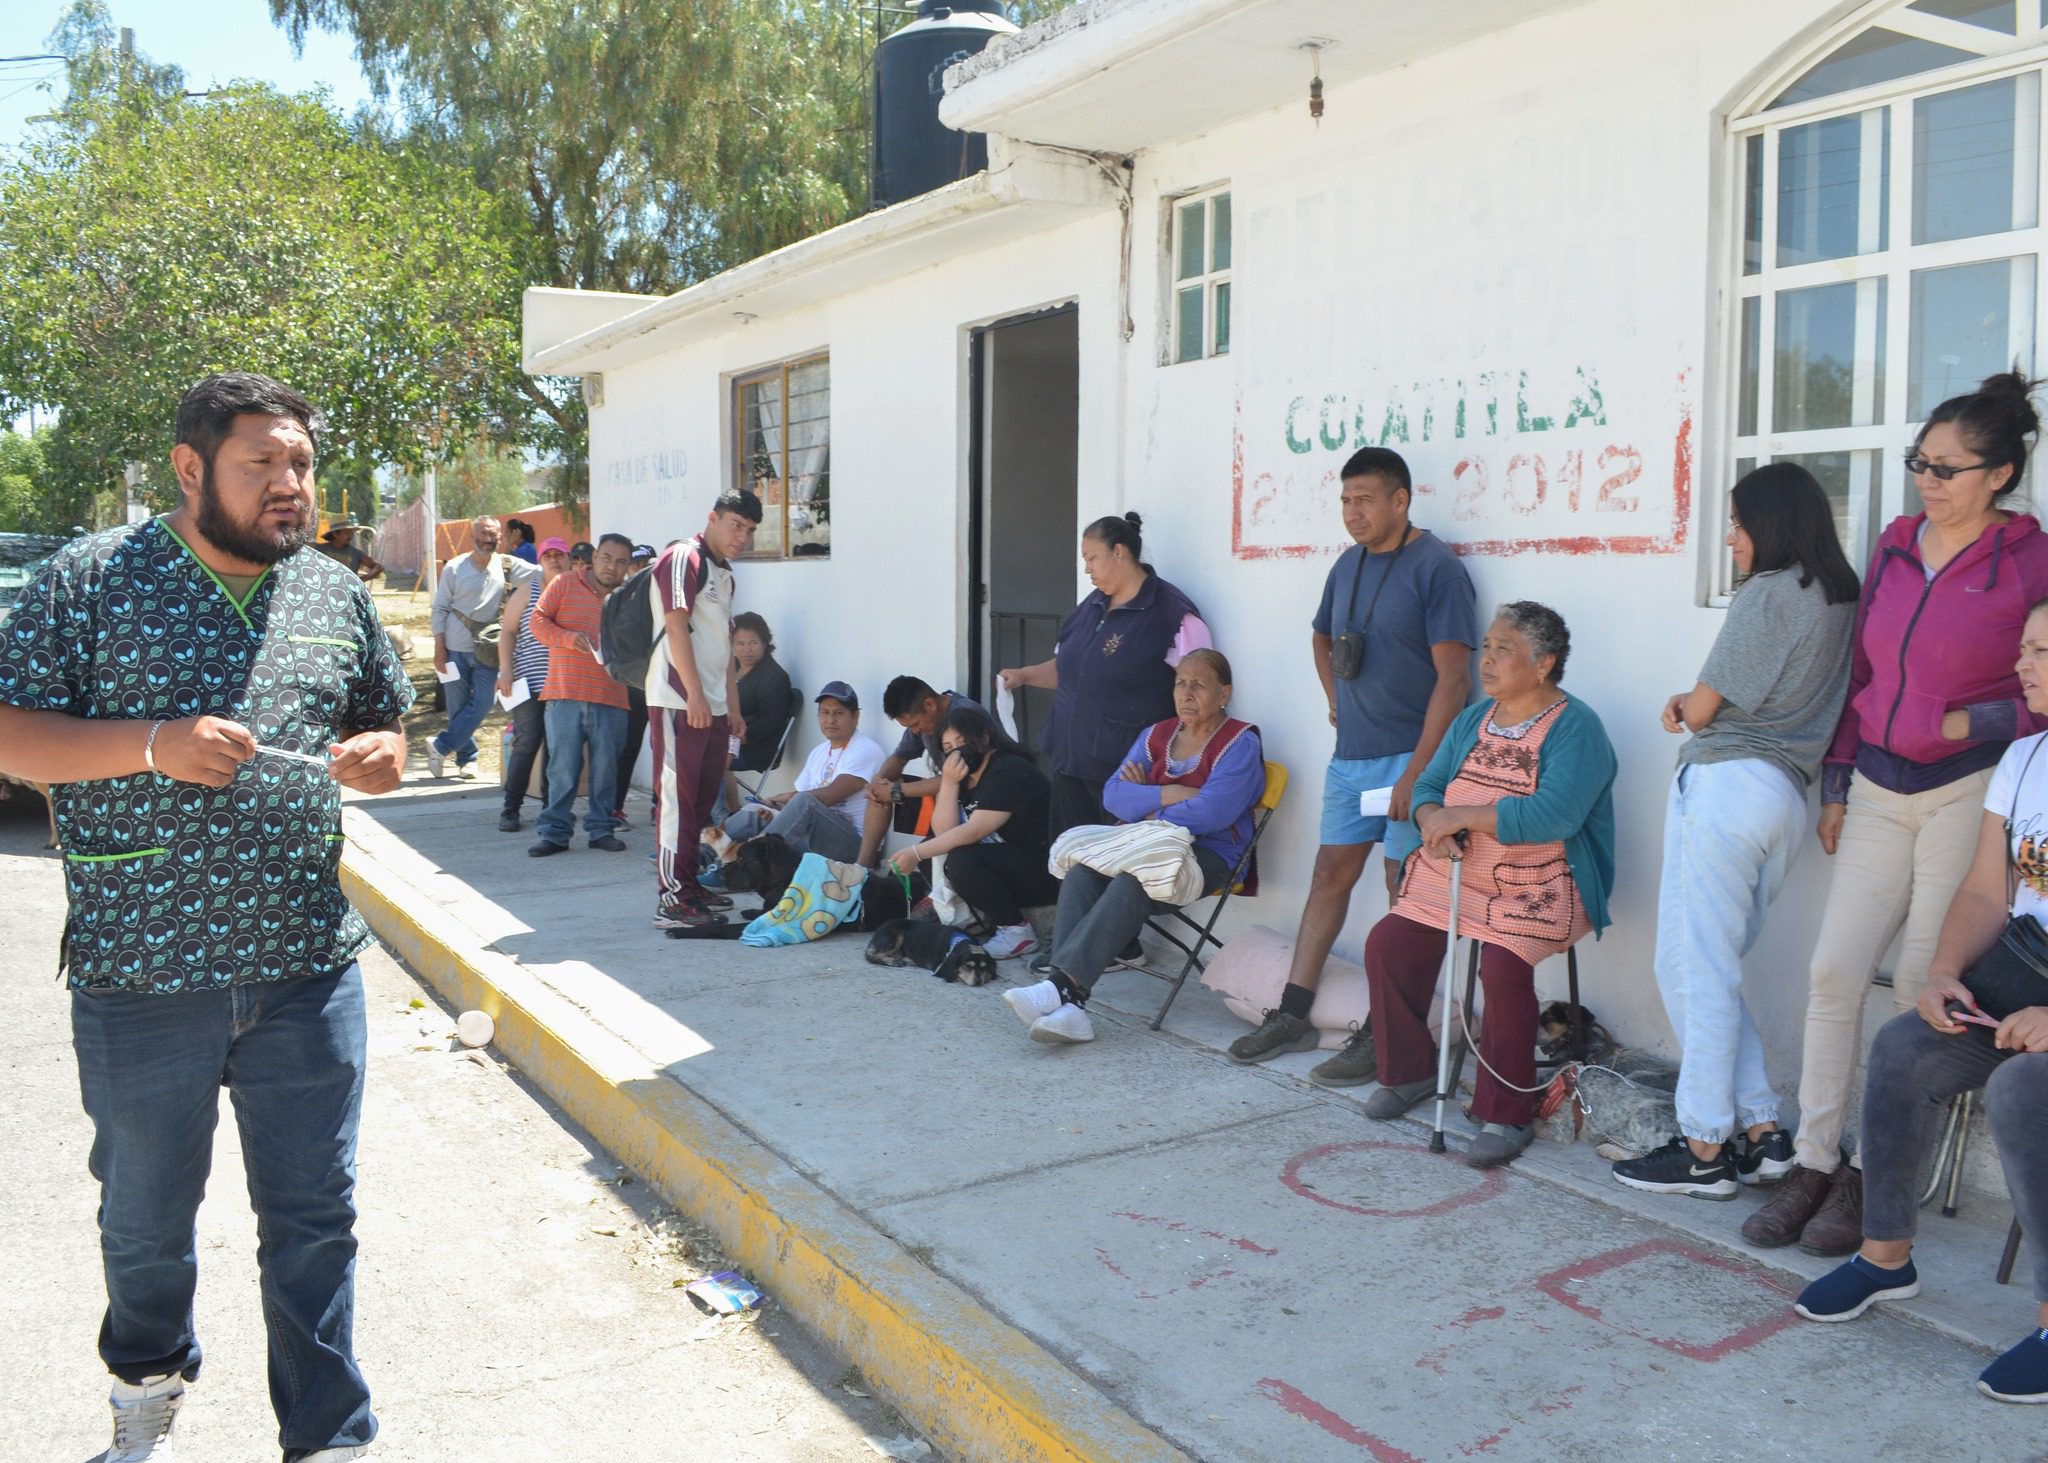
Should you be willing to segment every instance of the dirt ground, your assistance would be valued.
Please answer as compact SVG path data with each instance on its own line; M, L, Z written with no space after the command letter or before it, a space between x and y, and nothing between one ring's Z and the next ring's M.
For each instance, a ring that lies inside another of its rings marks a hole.
M409 755L423 762L428 742L447 726L447 711L435 709L439 687L432 663L432 637L429 628L431 590L412 591L379 589L374 591L376 606L384 626L407 629L413 640L412 655L403 662L416 693L415 708L404 717ZM496 704L474 736L480 750L477 765L480 782L499 783L502 777L502 735L508 723L509 717Z

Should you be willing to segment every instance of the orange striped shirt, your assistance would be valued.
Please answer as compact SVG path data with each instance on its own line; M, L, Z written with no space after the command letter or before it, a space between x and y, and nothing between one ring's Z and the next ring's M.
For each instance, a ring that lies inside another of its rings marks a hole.
M599 640L602 606L608 593L597 586L589 569L560 575L542 594L531 620L532 633L549 651L547 679L541 694L541 700L577 700L624 709L629 706L628 689L612 677L576 637L582 637L594 646Z

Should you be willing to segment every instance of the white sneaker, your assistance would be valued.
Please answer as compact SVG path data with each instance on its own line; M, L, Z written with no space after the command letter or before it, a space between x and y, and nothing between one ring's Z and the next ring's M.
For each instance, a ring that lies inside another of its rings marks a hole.
M112 1444L102 1458L102 1463L173 1463L174 1455L170 1433L187 1388L181 1374L173 1373L145 1379L140 1385L114 1379L110 1396L114 1429Z
M438 780L445 775L445 755L436 748L430 740L425 751L425 759L430 776Z
M304 1455L299 1463L343 1463L368 1456L371 1450L370 1445L365 1444L331 1448Z
M468 782L478 780L479 772L474 762L460 763L455 774L457 780Z
M1084 1009L1071 1003L1063 1003L1056 1010L1034 1022L1029 1030L1032 1041L1047 1043L1079 1043L1092 1041L1094 1037L1092 1022Z
M1058 988L1052 980L1048 979L1032 985L1012 988L1003 993L1004 1000L1023 1023L1029 1026L1041 1018L1050 1015L1060 1007L1063 999Z
M1000 927L988 938L982 942L983 948L990 957L998 961L1017 958L1031 952L1036 946L1037 942L1032 926L1027 923Z

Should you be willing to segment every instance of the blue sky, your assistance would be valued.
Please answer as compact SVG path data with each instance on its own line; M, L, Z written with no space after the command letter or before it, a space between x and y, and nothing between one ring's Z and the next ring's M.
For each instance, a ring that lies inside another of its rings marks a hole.
M303 57L295 57L286 33L271 22L266 0L110 0L113 24L135 29L138 49L157 62L181 66L193 91L241 78L267 81L291 93L325 85L344 114L370 95L348 37L318 31L309 36ZM26 138L29 117L62 104L62 77L58 63L0 64L0 148L13 148ZM63 0L0 0L0 57L46 52L48 38L67 6ZM37 81L49 81L52 90L37 90Z

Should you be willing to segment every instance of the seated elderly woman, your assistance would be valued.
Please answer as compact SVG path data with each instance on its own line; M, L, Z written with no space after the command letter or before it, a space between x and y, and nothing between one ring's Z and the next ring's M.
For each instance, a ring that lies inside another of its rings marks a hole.
M1533 1138L1538 1009L1533 966L1605 927L1614 874L1614 752L1597 714L1559 689L1569 650L1569 631L1559 614L1526 600L1501 606L1481 642L1478 673L1487 698L1456 718L1412 795L1422 847L1409 857L1395 903L1366 940L1371 1020L1382 1086L1365 1104L1368 1116L1392 1119L1433 1094L1437 1077L1427 1016L1447 945L1451 862L1462 862L1459 933L1484 945L1479 968L1485 1007L1473 1115L1482 1126L1465 1159L1476 1168L1510 1162Z
M810 751L791 792L747 804L724 820L722 828L737 843L767 831L779 835L799 852L815 852L840 862L852 862L860 852L862 793L885 759L881 746L858 732L860 709L856 692L844 681L832 681L815 698L821 742Z
M1251 837L1255 806L1264 788L1264 756L1257 727L1226 716L1232 692L1231 664L1219 651L1204 648L1187 653L1176 669L1174 692L1177 715L1141 732L1103 792L1104 808L1124 823L1156 818L1188 829L1206 893L1219 891L1235 869ZM1155 903L1135 876L1123 872L1110 877L1079 863L1069 869L1060 887L1048 980L1005 992L1005 999L1036 1041L1077 1043L1093 1040L1092 1022L1084 1008L1097 981L1140 932L1149 916L1170 906Z
M995 929L982 946L996 960L1028 954L1036 939L1023 909L1053 902L1059 885L1048 870L1050 789L1048 778L1024 752L1000 732L983 709L957 701L942 723L939 745L945 754L929 837L896 853L888 864L899 873L911 873L919 863L947 853L945 872L954 892Z
M2045 732L2009 745L1988 786L1974 860L1950 905L1916 1010L1895 1016L1878 1032L1871 1050L1861 1118L1862 1244L1856 1256L1804 1289L1794 1308L1810 1321L1853 1320L1879 1300L1916 1296L1921 1288L1912 1253L1924 1171L1951 1098L1979 1090L2031 1260L2037 1312L2032 1330L1979 1376L1978 1389L1997 1401L2048 1404L2048 1120L2048 978L2014 949L2040 940L2039 922L2048 916L2048 762ZM2048 601L2025 620L2017 672L2029 711L2048 716Z

